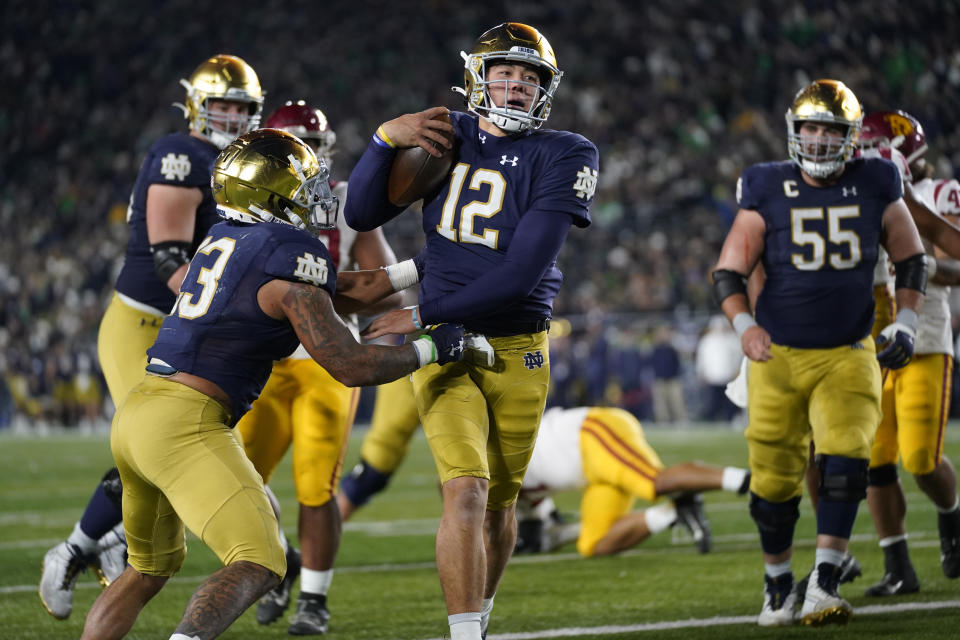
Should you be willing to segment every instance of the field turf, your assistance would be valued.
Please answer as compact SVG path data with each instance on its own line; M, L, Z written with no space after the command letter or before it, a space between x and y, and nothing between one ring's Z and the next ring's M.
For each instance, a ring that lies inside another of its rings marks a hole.
M863 589L882 575L883 562L866 506L862 504L850 547L863 566L864 576L840 589L857 610L851 624L842 628L767 630L753 624L762 603L762 565L756 532L743 498L722 491L704 495L713 528L714 551L700 556L689 538L676 531L664 531L633 550L613 558L580 559L571 545L553 553L513 558L498 592L488 640L661 638L665 639L780 638L942 638L960 636L960 580L948 581L941 572L935 510L910 478L905 478L911 554L922 584L920 593L893 599L867 599ZM442 596L434 565L434 538L440 507L433 465L422 436L417 435L410 456L387 490L346 524L330 596L330 639L406 640L443 638L448 632ZM101 475L111 464L107 436L60 433L43 437L0 434L0 638L18 640L79 638L86 612L101 590L89 572L79 577L72 617L57 622L45 612L36 593L44 552L68 535ZM183 569L143 611L129 638L166 640L172 632L194 587L220 564L198 539L189 536L189 554ZM648 429L647 437L666 464L693 459L744 466L746 446L739 430L705 426L682 430ZM800 578L812 566L814 521L806 499L802 503L793 568ZM296 539L296 512L288 455L271 484L282 502L284 529ZM268 627L258 626L251 607L222 638L257 639L286 637L286 618ZM960 424L947 429L946 453L960 462ZM562 494L557 501L564 513L576 516L578 495ZM347 458L347 469L356 461L363 429L356 429Z

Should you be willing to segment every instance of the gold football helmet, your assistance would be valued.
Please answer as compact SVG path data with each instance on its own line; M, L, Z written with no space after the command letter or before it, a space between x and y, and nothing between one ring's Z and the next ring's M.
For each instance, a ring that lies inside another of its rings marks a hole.
M340 201L331 192L328 168L303 141L293 135L278 129L258 129L237 138L222 151L214 163L211 185L219 213L225 218L248 223L267 222L287 223L315 234L324 229L334 228Z
M521 23L507 22L489 30L478 38L469 54L460 51L465 63L464 88L453 87L454 92L463 94L468 110L488 120L503 130L511 133L539 128L548 119L554 95L563 74L557 67L555 55L549 42L537 29ZM487 87L493 83L487 80L487 70L492 64L505 62L529 65L537 70L540 80L533 100L528 110L512 108L507 105L497 107L491 98Z
M821 79L812 83L798 92L785 116L787 129L789 157L808 175L818 178L824 178L838 172L848 160L853 157L863 118L863 111L854 93L839 80ZM800 136L800 124L807 121L844 126L845 135L830 143L822 137L815 142Z
M236 137L257 128L260 123L264 97L257 75L251 66L240 58L232 55L218 54L208 59L198 66L188 79L181 79L180 83L186 90L185 104L173 103L182 109L192 128L220 149L224 148ZM246 103L248 107L248 114L240 119L209 110L209 100L219 100Z

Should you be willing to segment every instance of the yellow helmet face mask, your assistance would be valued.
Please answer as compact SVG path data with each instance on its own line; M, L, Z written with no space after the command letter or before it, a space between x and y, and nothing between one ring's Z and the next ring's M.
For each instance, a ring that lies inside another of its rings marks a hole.
M186 90L186 104L174 103L182 109L191 129L196 131L219 149L223 149L236 137L257 128L260 123L264 97L258 78L253 68L240 58L232 55L219 54L210 58L197 67L188 79L181 79L180 83ZM211 110L209 103L213 100L243 103L247 107L245 115L236 116Z
M533 27L519 23L504 23L487 31L479 37L470 53L460 52L465 64L464 87L452 87L454 91L464 96L468 110L488 120L508 134L541 127L549 115L556 90L563 74L558 68L552 47L545 37ZM503 86L505 96L510 86L518 84L529 87L535 92L530 106L525 110L507 105L497 106L491 98L488 87L495 84ZM488 69L495 64L523 64L535 69L540 79L539 84L535 86L528 82L518 81L490 81L487 77Z
M211 185L218 212L225 218L247 223L271 222L289 224L314 234L335 227L339 206L339 199L331 193L328 168L302 140L293 135L277 129L259 129L241 136L229 144L220 154L214 164Z
M785 115L787 131L789 157L807 174L816 178L826 178L836 173L853 157L863 118L863 112L859 102L853 92L841 82L836 80L822 79L812 83L799 92ZM801 135L800 130L803 123L808 122L841 126L845 132L842 137L831 138L821 137L814 141Z

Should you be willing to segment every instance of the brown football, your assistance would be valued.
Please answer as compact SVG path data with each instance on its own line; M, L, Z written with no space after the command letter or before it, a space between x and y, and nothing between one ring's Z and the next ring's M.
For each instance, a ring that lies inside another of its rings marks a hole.
M419 147L406 148L398 150L393 161L388 179L388 199L393 205L405 207L436 192L450 173L456 158L457 144L455 140L453 147L445 152L440 158L434 157ZM441 114L438 118L449 122L449 114Z

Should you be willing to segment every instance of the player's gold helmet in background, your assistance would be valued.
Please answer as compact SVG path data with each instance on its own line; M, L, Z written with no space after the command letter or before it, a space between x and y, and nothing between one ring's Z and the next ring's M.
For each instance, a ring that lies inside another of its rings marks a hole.
M237 136L257 128L260 123L264 97L257 75L251 66L239 57L223 54L218 54L201 63L188 78L179 80L186 90L185 104L174 104L182 109L191 129L199 133L220 149L226 147ZM248 104L248 112L245 118L237 119L209 111L209 100L224 100Z
M502 24L487 31L478 38L469 54L461 50L461 57L465 60L464 88L454 87L452 89L464 96L468 110L487 119L503 130L511 133L539 128L548 119L553 98L563 73L558 68L553 48L547 40L536 28L520 23L510 22ZM497 63L528 64L537 70L540 82L530 108L526 111L506 106L498 107L491 100L488 90L487 71L490 66Z
M854 93L839 80L822 79L815 81L798 92L785 116L787 129L789 157L808 175L818 178L824 178L837 172L847 161L853 157L863 118L863 111ZM807 121L839 125L844 128L845 135L834 143L811 144L801 138L799 130L802 123Z
M324 229L333 228L336 223L339 201L331 192L327 167L304 142L292 134L276 129L259 129L241 136L229 144L220 154L214 163L211 185L218 211L224 218L246 222L272 222L287 223L315 234Z

